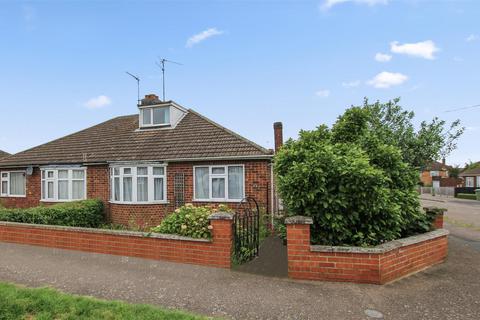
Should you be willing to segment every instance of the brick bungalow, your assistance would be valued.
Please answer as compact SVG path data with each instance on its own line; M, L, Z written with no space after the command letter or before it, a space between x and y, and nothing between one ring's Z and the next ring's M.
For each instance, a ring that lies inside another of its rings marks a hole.
M449 171L453 168L445 163L445 159L443 159L442 162L434 161L426 165L422 170L420 177L420 181L423 182L424 186L440 187L440 180L444 179L449 177Z
M467 169L462 172L461 172L459 176L463 178L464 182L464 187L471 188L480 188L480 163L477 163L477 165L470 169Z
M199 205L224 203L236 209L244 196L254 197L267 212L271 212L275 202L272 181L272 163L273 151L264 148L217 124L191 109L187 109L172 101L160 101L156 95L147 95L138 106L138 114L117 117L89 128L0 160L0 202L7 207L27 207L92 198L101 199L105 204L107 217L114 223L125 224L157 225L163 217L185 203ZM282 127L278 122L275 127L276 147L281 145Z

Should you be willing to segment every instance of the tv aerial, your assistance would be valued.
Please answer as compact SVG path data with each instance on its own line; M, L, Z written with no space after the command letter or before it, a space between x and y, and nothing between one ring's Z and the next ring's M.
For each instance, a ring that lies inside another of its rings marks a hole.
M137 81L137 105L140 105L140 79L139 77L134 75L127 71L126 70L126 74L127 74L133 78Z
M163 94L163 101L165 101L165 65L166 63L170 63L180 65L184 65L181 63L177 62L165 59L166 58L159 58L159 61L156 61L156 65L161 68L162 72L162 76Z

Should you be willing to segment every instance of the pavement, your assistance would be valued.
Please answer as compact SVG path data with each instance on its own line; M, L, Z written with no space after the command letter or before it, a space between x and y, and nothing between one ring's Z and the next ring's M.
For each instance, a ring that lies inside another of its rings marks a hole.
M65 292L137 303L144 303L185 310L205 315L230 319L444 319L480 320L480 250L475 232L468 227L454 226L461 231L452 231L449 243L449 255L446 262L384 286L344 283L294 281L287 278L268 277L241 272L190 265L98 254L14 244L0 243L0 281L21 284L31 287L50 286ZM476 225L479 213L474 205L471 209L468 203L445 202L449 207L448 219L461 219L466 224ZM424 205L432 205L431 200L424 200ZM467 229L472 235L462 229Z

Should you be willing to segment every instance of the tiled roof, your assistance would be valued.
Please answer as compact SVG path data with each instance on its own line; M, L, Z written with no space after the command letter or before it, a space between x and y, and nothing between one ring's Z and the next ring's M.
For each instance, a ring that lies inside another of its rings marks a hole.
M6 157L10 155L10 154L1 150L0 151L0 159Z
M435 161L428 164L427 165L425 169L425 171L444 171L452 169L452 166L451 166L444 164L441 162L440 162Z
M480 175L480 162L479 161L473 168L464 170L464 171L460 173L460 176L473 176Z
M271 151L260 146L217 124L192 110L188 110L188 112L175 128L159 130L138 130L138 115L133 115L118 117L92 127L22 152L16 154L0 161L0 166L19 166L30 165L109 162L118 161L165 160L242 157L251 158L272 156Z

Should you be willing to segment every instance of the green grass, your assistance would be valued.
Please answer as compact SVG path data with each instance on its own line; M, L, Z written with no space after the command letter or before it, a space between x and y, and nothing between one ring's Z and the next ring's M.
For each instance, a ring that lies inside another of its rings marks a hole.
M462 193L458 193L456 197L462 199L476 200L476 194L470 194Z
M170 319L175 320L198 319L206 319L206 318L182 312L173 311L162 309L147 305L137 305L114 301L107 301L86 297L65 294L50 288L42 288L34 289L24 288L9 284L0 283L0 320L22 319L29 320L55 320L86 319L97 320L110 319L114 320L121 319Z

